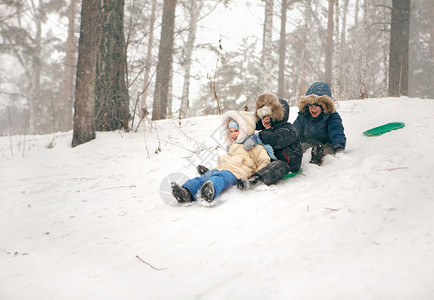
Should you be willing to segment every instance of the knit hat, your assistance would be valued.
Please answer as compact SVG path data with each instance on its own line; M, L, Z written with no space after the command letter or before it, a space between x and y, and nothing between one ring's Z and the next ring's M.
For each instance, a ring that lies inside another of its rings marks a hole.
M257 110L257 114L260 119L261 119L265 116L271 116L272 112L272 109L268 106L266 105L261 108Z
M331 98L331 92L330 87L327 83L323 82L315 82L309 87L306 93L306 96L314 94L318 96L326 95Z
M232 128L239 129L239 125L238 122L232 119L229 123L228 127L229 129Z

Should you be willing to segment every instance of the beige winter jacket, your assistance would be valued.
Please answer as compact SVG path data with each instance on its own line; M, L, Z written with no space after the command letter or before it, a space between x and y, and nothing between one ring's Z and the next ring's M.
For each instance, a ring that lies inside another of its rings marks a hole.
M255 128L255 117L248 112L228 111L223 115L222 122L222 127L223 135L229 147L228 153L219 157L218 162L217 169L221 170L225 169L231 171L238 179L242 177L245 178L249 178L256 172L269 164L271 160L265 148L261 145L257 145L248 151L244 149L243 142L249 137L254 134ZM239 135L235 143L231 143L229 136L229 127L228 129L229 122L233 119L239 123Z

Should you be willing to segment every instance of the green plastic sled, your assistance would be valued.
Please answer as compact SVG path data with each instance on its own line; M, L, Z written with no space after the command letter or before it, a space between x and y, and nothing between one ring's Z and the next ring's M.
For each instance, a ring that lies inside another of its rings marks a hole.
M300 169L298 172L294 172L285 174L283 177L283 179L294 177L296 175L302 172L304 170Z
M402 122L392 122L376 127L375 127L364 132L363 133L364 135L369 136L376 136L381 135L390 131L399 129L404 127L406 125Z

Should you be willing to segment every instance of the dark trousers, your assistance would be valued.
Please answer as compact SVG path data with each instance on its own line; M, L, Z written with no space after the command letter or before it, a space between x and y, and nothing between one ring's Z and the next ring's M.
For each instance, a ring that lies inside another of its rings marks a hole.
M254 174L252 175L255 176L259 176L260 179L267 185L275 184L277 182L286 174L291 171L290 170L290 165L285 162L281 160L275 160L277 161L272 161L271 163Z

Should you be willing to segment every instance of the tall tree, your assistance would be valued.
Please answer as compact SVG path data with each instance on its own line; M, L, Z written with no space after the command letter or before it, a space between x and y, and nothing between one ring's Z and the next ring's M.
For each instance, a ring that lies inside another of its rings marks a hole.
M333 88L334 94L333 92L335 98L340 99L341 96L340 91L340 85L339 78L341 70L341 63L340 58L342 49L342 45L340 41L340 18L341 12L339 2L339 0L334 0L334 38L334 52L332 55L333 67L335 70L334 74L332 74L333 80Z
M129 100L128 91L126 83L126 57L124 31L124 0L104 0L101 22L101 39L99 42L99 49L97 57L96 71L97 79L96 83L97 93L95 108L96 131L109 131L123 128L128 132Z
M154 45L153 46L154 38L154 28L155 24L157 0L152 0L152 4L150 22L149 36L148 41L147 50L145 71L144 82L144 88L141 100L140 118L142 119L146 117L148 114L147 100L148 96L149 87L151 79L150 73L151 75L152 57L152 52Z
M389 57L389 81L388 94L391 96L395 96L408 95L408 73L409 51L410 14L411 0L392 0L392 12L391 27Z
M64 69L62 83L62 88L60 92L62 103L62 109L61 109L64 121L60 129L66 131L71 129L73 123L72 119L73 113L74 91L74 81L76 69L76 54L77 50L75 33L76 7L76 0L71 0L67 10L68 26L68 32L67 39L65 44L65 48Z
M171 79L171 72L173 57L174 31L174 23L176 6L177 0L164 0L160 42L158 60L157 73L154 94L152 119L155 120L163 119L167 118L169 90Z
M333 75L332 68L333 46L333 35L334 23L333 19L334 15L334 0L329 0L328 3L329 4L328 9L328 13L327 34L326 52L325 65L325 82L327 82L331 87L332 85L332 81Z
M179 119L186 118L189 107L189 99L190 95L189 91L192 61L192 57L196 36L197 26L199 15L201 9L202 3L198 4L196 0L190 0L189 3L190 20L189 23L189 30L187 42L184 48L185 50L185 57L183 62L184 72L183 90L182 91L181 106L179 112Z
M81 19L80 34L78 48L78 56L76 80L74 121L72 146L74 147L87 142L95 138L95 92L96 70L97 42L96 36L98 35L99 20L100 16L101 0L82 0Z
M41 124L40 120L45 116L44 107L41 102L41 64L42 32L42 22L43 16L42 12L43 8L43 4L42 0L38 0L38 4L37 6L33 0L31 2L36 30L33 42L34 47L32 55L32 60L31 67L32 72L31 91L31 98L30 105L31 117L33 120L30 124L35 126L32 131L35 130L38 132L42 132ZM47 110L45 108L45 113Z
M271 92L271 85L272 63L272 54L273 46L272 42L273 22L273 12L274 0L265 0L265 18L264 22L263 43L262 53L263 73L261 85L263 92Z
M286 96L285 89L286 91L285 84L285 69L286 47L286 26L287 18L288 0L282 0L281 9L281 25L280 30L279 53L279 61L278 84L278 96L285 98Z
M366 76L368 68L367 56L368 50L368 39L367 35L368 29L368 5L367 0L363 0L363 13L362 42L363 40L362 47L361 55L360 78L360 98L363 99L367 98L368 95L366 83Z

